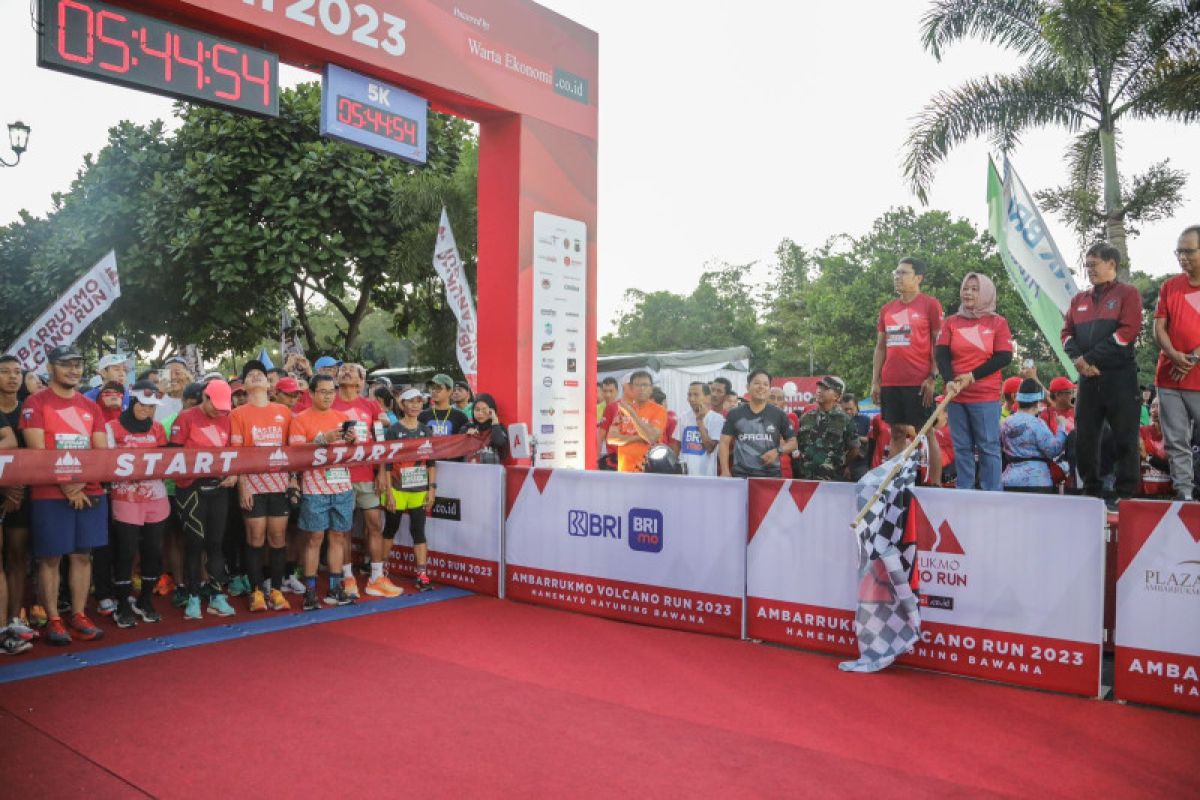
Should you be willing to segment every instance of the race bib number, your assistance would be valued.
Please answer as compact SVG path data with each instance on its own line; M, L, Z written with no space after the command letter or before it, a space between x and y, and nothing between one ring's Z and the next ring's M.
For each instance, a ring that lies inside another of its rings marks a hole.
M449 420L433 420L428 423L428 426L435 436L447 436L452 434L452 426Z
M74 433L57 433L55 436L55 449L63 450L84 449L88 449L89 445L89 441L86 435Z
M911 335L912 329L910 325L890 325L886 326L886 347L907 347L911 345Z
M403 490L422 490L427 488L428 478L427 467L424 465L413 465L415 466L402 467L400 471L400 488Z
M349 482L349 470L344 467L333 467L325 470L325 478L328 483L344 483Z
M684 430L681 445L681 453L689 455L705 455L705 452L700 432L697 426L687 426Z
M365 422L357 421L355 423L354 430L356 441L360 443L373 440L370 434L370 429Z

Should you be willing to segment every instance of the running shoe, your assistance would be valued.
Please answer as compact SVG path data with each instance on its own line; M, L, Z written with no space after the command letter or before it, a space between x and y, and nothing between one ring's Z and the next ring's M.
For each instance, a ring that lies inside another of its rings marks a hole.
M37 634L34 630L22 621L20 617L14 617L9 620L7 629L8 633L24 641L29 641L36 638Z
M338 595L340 591L340 586L337 590L331 585L328 589L323 601L327 605L338 605Z
M304 598L302 607L304 611L315 611L321 609L321 604L315 591L306 591Z
M252 590L250 582L247 576L243 575L235 575L230 582L228 593L230 596L237 597L249 594Z
M225 617L234 616L236 612L230 604L224 594L214 594L209 601L207 610L209 614Z
M144 622L151 623L156 623L161 622L162 618L153 605L152 594L148 593L143 593L133 605L133 610Z
M117 627L122 628L131 628L136 626L137 622L137 618L134 612L133 608L128 599L122 599L112 616L113 620Z
M433 587L426 571L422 571L417 574L415 581L415 585L420 592L432 591Z
M305 584L294 575L290 575L283 580L282 590L290 593L304 595L307 590Z
M165 597L172 594L176 589L176 584L172 576L168 572L159 576L154 589L154 594Z
M36 628L44 628L48 623L48 615L44 607L40 605L34 605L30 608L29 619L31 625Z
M71 601L64 596L60 595L58 599L56 608L60 615L70 611L72 607Z
M339 587L335 595L335 601L337 605L341 606L353 604L356 602L356 596L352 596L346 591L344 583L343 586Z
M79 639L86 641L98 640L103 638L104 632L93 623L90 620L83 612L76 612L71 618L70 623Z
M353 600L357 600L360 598L357 580L353 577L348 577L343 575L342 582L342 587L345 594Z
M250 595L249 602L249 611L254 612L267 611L267 604L262 590L255 589ZM212 605L210 602L210 610Z
M0 651L7 655L17 655L25 652L32 648L32 643L17 636L9 634L4 634L0 643Z
M290 604L284 594L279 589L272 589L269 595L268 602L269 608L274 611L291 611Z
M403 589L397 586L386 576L381 576L380 578L368 581L366 585L365 592L368 596L377 597L395 597L403 594Z
M61 618L48 619L45 636L49 644L60 646L69 645L72 640L70 635L66 629Z
M99 614L103 616L111 616L117 609L117 605L116 601L110 598L105 598L100 601L97 609ZM60 613L66 609L61 608L61 601L60 603Z
M190 621L200 620L202 617L201 612L200 599L198 595L188 595L185 604L184 619Z
M193 596L189 594L187 590L181 586L177 586L173 591L171 598L171 604L177 608L183 608L188 607Z

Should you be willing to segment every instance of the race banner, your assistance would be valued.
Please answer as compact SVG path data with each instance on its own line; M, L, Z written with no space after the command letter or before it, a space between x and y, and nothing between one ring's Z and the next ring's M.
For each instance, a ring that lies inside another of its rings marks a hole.
M475 306L467 276L453 234L445 207L442 208L433 258L433 264L445 287L447 300L457 319L456 352L458 363L473 392L478 390L476 383L477 363L477 324Z
M501 553L504 512L504 467L497 465L467 464L441 461L437 467L437 487L434 507L426 520L426 538L429 549L427 569L432 582L463 588L480 594L502 596L502 562ZM410 516L405 514L387 562L387 569L394 576L415 577L415 559L410 531Z
M508 598L652 626L734 637L742 636L746 529L746 482L740 480L508 467L506 487L507 520L505 537L506 589Z
M1033 200L1006 157L1004 163L1004 176L1002 180L989 157L988 186L989 231L997 243L1002 262L1014 287L1071 380L1077 380L1077 369L1062 349L1061 336L1063 320L1071 299L1079 290L1048 230Z
M118 271L114 251L110 251L77 280L12 343L6 352L20 360L22 368L26 370L41 370L45 363L46 351L56 346L73 343L88 326L108 310L121 293Z
M1104 504L1092 498L1008 494L917 488L908 521L917 534L922 628L917 650L896 663L989 680L1089 696L1099 693L1102 631ZM856 543L849 523L856 513L853 485L757 479L750 481L747 571L747 636L852 657L858 654L853 625L857 579Z
M1115 698L1200 713L1200 505L1190 503L1134 500L1121 502L1118 543L1114 667L1114 694Z
M214 477L263 472L296 472L338 465L349 466L390 462L398 458L435 460L462 457L479 451L483 439L476 435L456 435L355 445L316 445L281 447L104 449L44 450L25 449L0 451L0 486Z

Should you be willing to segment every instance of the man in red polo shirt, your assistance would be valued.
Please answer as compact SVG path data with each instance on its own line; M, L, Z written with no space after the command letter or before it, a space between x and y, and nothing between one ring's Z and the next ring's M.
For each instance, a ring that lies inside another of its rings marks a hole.
M1162 285L1154 317L1154 336L1161 350L1156 371L1155 384L1158 389L1160 423L1169 460L1173 487L1177 499L1191 501L1194 489L1193 458L1191 447L1191 430L1200 420L1200 370L1193 369L1200 360L1200 224L1185 229L1178 239L1175 254L1183 273L1171 278Z
M71 611L70 624L76 638L87 641L102 638L103 632L89 620L84 611L91 580L91 550L108 543L108 508L106 495L99 483L65 483L33 486L31 490L31 519L33 554L38 563L38 586L41 603L48 613L47 642L56 645L68 645L72 639L59 615L58 604L61 557L68 556ZM82 355L74 346L61 345L47 353L49 385L26 400L21 412L20 425L27 448L65 451L107 448L107 438L99 406L77 392L83 373ZM78 461L66 451L59 462Z

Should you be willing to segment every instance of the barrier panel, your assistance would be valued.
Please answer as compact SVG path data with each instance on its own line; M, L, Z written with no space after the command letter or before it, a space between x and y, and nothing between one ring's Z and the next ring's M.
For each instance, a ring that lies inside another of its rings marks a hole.
M1051 690L1094 696L1099 694L1103 624L1104 508L1099 499L917 489L909 520L918 532L922 614L922 644L899 663L950 673ZM853 485L755 479L749 489L749 540L747 560L747 633L755 638L848 656L858 655L853 623L857 583L857 544L848 524L855 514Z
M1200 712L1200 504L1143 500L1121 501L1119 522L1114 670L1114 695L1117 699Z
M507 467L507 515L505 546L507 596L512 599L653 626L735 637L742 635L746 547L746 482L736 480Z
M500 466L449 462L438 462L437 467L437 493L432 515L426 519L426 538L429 549L428 571L431 581L463 588L480 594L502 596L502 540L504 505L504 468ZM415 561L408 517L405 513L388 559L387 568L392 575L415 577Z

